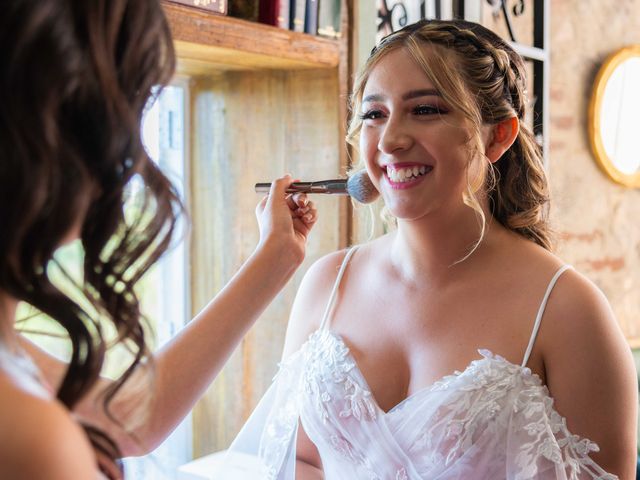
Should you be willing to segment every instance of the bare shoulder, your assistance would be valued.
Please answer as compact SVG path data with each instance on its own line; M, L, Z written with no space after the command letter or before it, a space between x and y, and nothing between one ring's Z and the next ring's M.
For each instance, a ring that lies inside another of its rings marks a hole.
M326 255L315 261L305 274L297 293L293 304L288 326L283 357L287 357L298 349L306 340L311 333L320 327L321 320L329 300L330 294L337 277L338 272L348 250L344 249Z
M305 281L332 287L336 278L338 272L342 264L349 249L343 249L328 254L322 257L312 264L305 276Z
M543 343L549 347L544 350L552 353L554 345L580 336L583 340L599 338L606 332L610 339L621 339L621 332L612 310L604 294L592 281L552 253L527 240L518 239L512 250L511 256L506 257L506 261L513 273L510 280L519 282L519 289L527 292L526 285L535 285L536 290L531 292L536 298L543 293L545 288L552 287L545 309L540 332L536 344ZM552 285L551 280L556 277L556 282ZM565 345L564 351L569 347Z
M625 383L629 378L635 382L635 370L630 349L608 300L599 288L583 275L574 270L568 270L561 275L549 298L542 324L540 337L541 347L550 388L553 388L554 379L569 374L572 368L574 376L589 371L583 375L592 379L599 375L614 389L619 387L616 383ZM587 381L584 388L588 388L592 385Z
M569 269L560 276L550 296L545 313L546 318L544 328L550 333L545 340L549 345L546 356L552 356L559 344L572 338L571 345L565 345L562 352L573 349L588 356L607 346L623 347L627 350L625 341L618 323L608 301L603 293L596 285L583 275L575 270ZM595 347L595 351L582 351L586 347Z
M637 376L631 352L608 301L600 290L584 276L572 269L562 274L549 299L541 329L541 350L545 366L547 386L554 399L558 412L567 419L567 426L572 433L595 441L600 447L600 452L593 454L594 459L608 472L617 474L621 478L630 478L635 471L637 410Z
M630 349L609 303L602 291L588 278L573 268L569 268L559 276L549 295L536 344L543 356L546 372L552 379L554 371L562 369L566 365L583 365L587 367L607 359L625 364L629 363ZM547 255L555 272L563 262L552 255Z
M18 388L11 381L0 375L0 396L4 406L0 414L0 431L11 432L11 441L3 441L0 450L0 478L45 478L53 480L73 479L95 479L97 471L92 449L81 428L71 417L66 409L56 401L35 396Z

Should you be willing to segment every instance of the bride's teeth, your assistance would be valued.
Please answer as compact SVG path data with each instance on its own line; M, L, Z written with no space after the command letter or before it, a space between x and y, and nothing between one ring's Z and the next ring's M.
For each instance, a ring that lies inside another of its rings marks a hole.
M410 180L418 177L427 173L427 166L419 166L415 165L417 166L400 168L386 167L387 175L390 180L395 183L403 183Z

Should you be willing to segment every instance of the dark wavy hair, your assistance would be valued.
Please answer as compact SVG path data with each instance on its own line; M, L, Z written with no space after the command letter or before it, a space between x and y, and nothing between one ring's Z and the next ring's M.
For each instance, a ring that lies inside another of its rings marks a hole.
M56 396L70 410L98 380L106 348L100 323L111 322L117 333L117 341L126 343L135 355L131 365L105 396L105 410L116 392L148 355L135 284L168 247L182 206L175 189L149 157L142 144L140 127L143 113L155 86L166 84L172 76L176 62L170 31L158 0L7 0L2 3L0 18L0 198L0 289L48 315L67 331L72 347L71 361ZM95 311L92 315L53 285L47 274L47 266L57 248L79 224L84 252L84 279L79 287ZM143 201L135 212L124 215L125 187L134 175L143 182ZM103 433L88 425L85 429L96 450L114 460L120 455L116 445Z

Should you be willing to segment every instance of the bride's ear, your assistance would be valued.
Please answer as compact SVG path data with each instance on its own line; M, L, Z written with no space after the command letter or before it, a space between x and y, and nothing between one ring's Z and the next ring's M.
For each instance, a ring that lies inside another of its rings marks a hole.
M504 153L506 151L511 147L517 137L519 130L519 121L517 117L512 117L502 121L497 124L492 126L487 145L486 144L485 154L491 163L498 161Z

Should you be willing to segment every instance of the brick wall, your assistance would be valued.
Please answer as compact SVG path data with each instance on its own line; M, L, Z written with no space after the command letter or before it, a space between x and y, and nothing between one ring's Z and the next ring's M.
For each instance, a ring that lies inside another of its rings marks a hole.
M551 0L551 38L550 147L549 170L552 189L552 215L554 226L559 234L557 253L595 282L607 296L626 335L634 346L640 346L640 189L627 189L615 184L604 175L596 164L589 145L587 118L588 106L596 73L606 57L622 47L640 43L640 0L621 0L614 2L603 2L599 0Z

